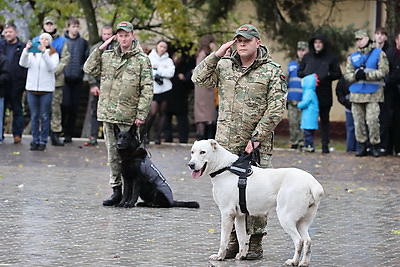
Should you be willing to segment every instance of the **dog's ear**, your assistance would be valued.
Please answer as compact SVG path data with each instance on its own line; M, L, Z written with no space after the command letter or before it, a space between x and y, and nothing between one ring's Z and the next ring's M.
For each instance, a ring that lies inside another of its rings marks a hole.
M216 150L218 145L218 143L213 139L209 139L210 144L213 150Z
M134 137L136 135L136 131L137 127L136 124L134 124L130 127L129 131Z

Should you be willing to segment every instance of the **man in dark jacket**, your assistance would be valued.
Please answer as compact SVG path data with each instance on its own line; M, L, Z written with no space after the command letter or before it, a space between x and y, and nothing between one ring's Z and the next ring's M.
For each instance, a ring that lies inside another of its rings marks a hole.
M309 41L309 53L306 54L300 64L298 71L298 77L302 78L310 74L315 73L317 74L320 82L316 89L319 105L319 114L321 127L322 153L329 153L329 144L330 140L329 133L329 114L333 103L332 96L332 81L340 78L342 74L340 68L338 60L333 54L328 51L327 45L328 43L323 35L318 34Z
M70 58L68 63L64 70L65 82L63 89L62 110L62 121L64 133L64 143L71 143L77 117L83 85L83 76L84 78L83 66L89 54L89 47L87 41L79 36L79 30L80 24L78 19L74 18L69 18L67 25L67 30L65 34L70 55Z
M8 63L6 58L1 52L0 55L0 144L2 143L3 137L3 121L4 111L3 113L4 107L4 99L6 88L5 86L7 85L9 78L9 74Z
M20 143L24 127L24 122L22 102L22 96L25 88L27 73L27 69L20 66L19 63L20 57L26 44L19 41L17 30L17 27L12 23L7 23L4 27L4 42L0 42L0 52L6 56L8 63L10 75L10 79L6 87L6 91L4 107L10 105L13 113L12 130L15 145L16 144ZM0 112L5 112L2 109Z

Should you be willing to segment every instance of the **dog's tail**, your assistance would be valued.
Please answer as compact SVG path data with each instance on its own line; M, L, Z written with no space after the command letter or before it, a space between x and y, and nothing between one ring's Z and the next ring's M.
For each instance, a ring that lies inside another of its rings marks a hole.
M199 208L200 206L198 202L192 201L184 202L186 201L174 201L173 205L174 207L178 207L195 208Z

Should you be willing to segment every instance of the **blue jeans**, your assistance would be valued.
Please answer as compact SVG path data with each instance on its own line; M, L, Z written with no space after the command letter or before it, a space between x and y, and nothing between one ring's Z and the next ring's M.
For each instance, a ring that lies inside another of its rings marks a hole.
M351 111L347 109L345 110L346 122L346 151L349 152L353 152L357 151L357 142L355 136L355 129L353 116Z
M27 98L30 111L31 115L31 133L33 138L31 143L40 144L46 144L49 135L50 129L50 120L51 106L53 95L53 93L38 94L34 94L31 92L27 91Z
M4 111L4 98L0 97L0 141L4 140L3 139L3 127Z

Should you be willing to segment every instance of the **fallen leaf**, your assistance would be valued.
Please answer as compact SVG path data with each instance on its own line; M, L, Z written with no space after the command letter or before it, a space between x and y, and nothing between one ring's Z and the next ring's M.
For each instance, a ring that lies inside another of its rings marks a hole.
M18 167L23 168L24 167L23 164L18 164Z
M21 153L19 151L15 151L11 154L18 155Z
M392 233L396 235L400 234L400 230L392 230Z
M212 228L211 227L208 231L208 233L215 233L215 230Z

